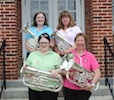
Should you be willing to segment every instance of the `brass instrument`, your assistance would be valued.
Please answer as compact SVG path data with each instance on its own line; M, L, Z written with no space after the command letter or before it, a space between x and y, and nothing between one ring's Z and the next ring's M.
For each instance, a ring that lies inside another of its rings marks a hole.
M29 66L25 64L24 64L20 71L20 72L23 76L23 83L27 86L33 88L34 88L38 89L36 88L40 89L53 92L58 92L62 89L63 85L63 81L61 75L57 75L56 77L53 77L50 72L48 72L40 70L37 69Z
M67 40L61 36L59 32L56 32L55 35L56 38L60 40L60 43L57 44L57 47L59 51L64 51L72 47L74 45L72 44Z
M27 43L27 46L33 50L36 50L38 47L38 37L29 29L27 24L26 23L22 29L23 32L24 30L24 32L29 34L34 38L30 38Z
M67 56L66 54L66 58L63 63L61 67L66 70L67 70L66 79L67 77L68 81L82 88L88 83L92 83L93 77L94 77L94 73L84 68L80 65L74 62L73 55L72 54L68 54ZM94 91L98 89L100 84L98 81L97 84L93 87L91 91L93 91L94 89Z

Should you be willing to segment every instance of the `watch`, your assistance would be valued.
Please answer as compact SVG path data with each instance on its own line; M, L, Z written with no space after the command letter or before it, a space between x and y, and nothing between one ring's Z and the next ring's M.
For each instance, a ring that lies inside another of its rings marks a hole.
M93 86L91 87L95 87L95 84L94 83L90 84Z

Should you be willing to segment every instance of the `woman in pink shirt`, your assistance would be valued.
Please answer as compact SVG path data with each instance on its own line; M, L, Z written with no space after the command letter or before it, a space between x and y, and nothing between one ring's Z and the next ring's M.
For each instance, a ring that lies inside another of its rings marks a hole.
M100 71L99 67L100 69L100 66L94 55L88 51L87 52L85 48L86 44L86 39L85 34L81 33L77 34L74 40L74 41L76 45L76 49L72 50L72 52L74 55L74 60L75 62L83 67L88 70L93 72L94 74L94 76L92 82L87 84L84 88L80 88L80 87L70 82L69 82L67 78L65 78L64 83L64 89L65 87L64 94L65 100L89 100L90 96L91 96L91 92L90 91L93 87L98 81L101 75Z
M81 30L78 26L76 26L75 22L74 22L72 17L70 13L67 11L62 11L60 14L58 21L58 25L56 29L56 33L57 31L61 36L61 37L65 39L69 42L74 46L75 45L74 40L75 36L82 31ZM54 50L59 54L62 56L65 54L64 52L59 50L57 44L61 42L60 41L58 38L55 38L55 46Z

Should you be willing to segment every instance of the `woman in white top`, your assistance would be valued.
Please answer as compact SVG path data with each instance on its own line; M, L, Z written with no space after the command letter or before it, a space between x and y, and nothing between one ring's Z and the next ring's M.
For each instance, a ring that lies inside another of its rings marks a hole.
M80 28L77 26L76 25L72 18L71 14L67 11L62 11L60 14L58 21L58 25L56 29L56 33L57 31L62 37L63 38L65 39L73 45L73 49L75 46L74 39L78 33L82 32ZM69 50L63 51L58 50L57 45L60 41L58 40L60 39L55 38L55 46L54 50L59 54L62 56L66 53L65 52L69 51L71 48L67 49Z

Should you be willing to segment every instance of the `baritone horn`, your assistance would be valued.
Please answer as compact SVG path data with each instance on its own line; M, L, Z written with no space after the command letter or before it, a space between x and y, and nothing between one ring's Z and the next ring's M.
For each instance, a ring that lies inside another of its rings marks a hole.
M48 72L40 70L37 69L29 66L25 64L24 64L20 71L21 75L23 75L23 81L24 85L28 86L29 87L34 88L38 89L36 88L40 89L53 92L58 92L62 89L63 85L63 80L61 75L57 75L56 77L53 77L50 72Z
M88 83L90 83L91 85L94 75L94 73L93 72L86 69L82 66L78 64L75 62L74 61L72 53L70 54L68 54L67 53L66 58L63 62L63 63L61 67L62 68L66 70L67 70L66 79L67 77L68 81L82 88ZM100 84L98 81L97 84L89 91L94 91L98 89Z
M54 35L60 42L57 44L57 47L59 51L64 51L72 47L73 45L73 44L69 42L69 41L62 37L58 31L56 31Z
M30 38L27 43L27 46L33 50L33 51L37 49L38 47L38 37L29 29L28 24L28 23L24 25L21 31L29 34L34 38Z

